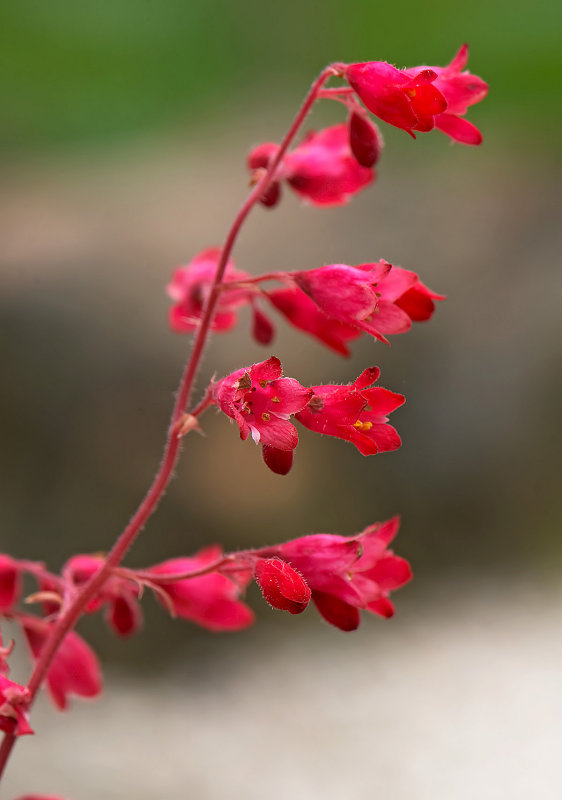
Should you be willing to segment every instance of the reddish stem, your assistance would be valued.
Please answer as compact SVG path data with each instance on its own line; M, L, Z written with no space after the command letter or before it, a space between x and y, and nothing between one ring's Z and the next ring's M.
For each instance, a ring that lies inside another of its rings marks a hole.
M342 74L343 64L334 64L325 68L313 83L301 107L283 140L275 157L240 209L226 238L216 270L213 282L196 335L192 351L185 368L180 382L169 427L162 461L150 488L126 527L118 538L103 564L61 613L38 659L28 684L32 703L45 677L51 663L66 634L75 626L89 600L94 596L121 561L150 516L155 510L169 482L178 458L181 438L177 433L176 425L188 405L194 381L206 342L228 260L241 228L250 211L269 186L287 150L319 94L323 85L330 76ZM5 733L0 749L0 780L3 774L16 739L13 734Z

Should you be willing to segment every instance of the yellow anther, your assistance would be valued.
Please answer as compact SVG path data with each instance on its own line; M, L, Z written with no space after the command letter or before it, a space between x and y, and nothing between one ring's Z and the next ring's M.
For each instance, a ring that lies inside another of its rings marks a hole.
M280 398L279 400L278 396L275 396L271 398L271 402L276 403L280 403Z
M270 414L266 412L263 412L261 416L262 420L266 422L269 421L270 421Z
M354 423L354 427L359 431L364 432L368 431L372 428L373 424L372 422L362 422L358 420Z
M259 383L260 387L265 388L267 385L267 381L265 380L260 380Z

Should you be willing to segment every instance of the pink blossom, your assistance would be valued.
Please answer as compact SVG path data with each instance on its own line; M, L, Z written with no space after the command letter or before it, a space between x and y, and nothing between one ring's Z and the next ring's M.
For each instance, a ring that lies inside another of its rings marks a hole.
M408 72L426 69L433 71L437 76L433 85L440 91L447 101L447 110L435 116L435 127L459 142L470 145L479 145L482 141L482 136L479 130L474 125L464 118L468 108L484 99L488 92L488 84L465 69L469 54L468 47L465 43L460 49L449 65L445 67L418 67Z
M142 625L142 615L137 600L139 588L129 580L116 576L111 576L103 585L99 593L91 600L85 610L89 613L96 613L103 605L107 607L106 619L111 628L119 635L125 637L129 636L136 632ZM104 559L100 556L81 554L72 557L64 566L62 572L65 581L70 590L81 588L103 565Z
M487 94L488 86L482 79L464 70L468 59L468 47L464 44L447 67L423 66L400 70L385 62L368 62L349 65L346 69L346 77L352 87L369 110L388 123L405 130L414 136L414 131L429 131L435 127L460 142L476 146L483 140L480 132L474 125L463 118L469 106L481 101Z
M214 632L242 630L254 622L254 614L248 606L239 600L240 594L251 578L251 573L237 575L236 580L215 571L196 577L179 580L175 582L159 582L159 577L200 571L220 560L222 553L221 548L213 546L202 550L194 556L172 559L150 568L151 582L158 586L168 597L176 615Z
M171 282L167 285L167 293L175 303L171 308L169 320L172 329L178 332L190 332L196 329L211 288L221 253L220 248L210 248L196 255L187 266L178 267L173 273ZM212 330L222 332L227 331L234 327L237 321L236 312L238 308L248 302L248 290L236 289L221 293L211 325ZM235 269L233 261L229 260L226 267L224 283L243 281L249 278L249 274Z
M283 544L254 551L249 555L261 559L279 559L300 573L312 591L312 598L318 610L327 621L345 631L356 630L360 621L360 608L387 618L393 615L394 607L389 598L390 592L402 586L412 578L409 563L386 548L399 529L399 519L395 518L386 522L370 525L361 533L351 537L328 534L315 534L299 538Z
M9 613L17 602L21 593L21 571L17 561L7 555L0 554L0 613Z
M256 581L268 603L275 608L288 611L292 614L302 613L306 608L310 600L311 590L301 574L286 562L277 558L258 559L254 568L254 574Z
M327 206L346 204L353 195L374 181L375 175L374 169L360 165L350 149L348 127L343 123L315 132L309 133L300 145L286 156L284 168L286 178L291 187L305 199L316 205Z
M241 439L245 440L251 434L254 441L285 451L293 451L298 443L298 434L293 424L289 421L291 416L305 407L312 393L294 379L282 377L281 362L274 356L267 360L239 370L213 384L212 389L213 402L226 414L237 422Z
M404 403L405 398L386 389L372 386L381 373L375 366L364 371L351 385L323 385L311 387L313 392L306 408L295 415L297 420L312 431L343 439L354 444L363 455L368 455L395 450L401 446L401 440L396 430L389 424L387 415Z
M289 322L297 328L311 335L340 355L349 356L350 352L347 343L359 337L362 332L355 327L345 324L331 318L320 309L313 300L295 286L272 290L266 293L267 298L277 310L283 314Z
M409 70L400 70L385 62L376 61L347 65L345 76L348 81L366 107L374 114L388 123L405 130L414 136L413 131L429 131L435 126L434 117L443 112L447 109L447 102L444 96L433 84L437 76L431 69Z
M31 700L31 696L28 689L10 680L4 676L0 674L0 730L6 733L13 734L19 736L33 733L28 720L28 710Z
M266 205L275 205L279 199L279 181L284 180L304 199L315 205L322 206L332 206L345 204L352 196L374 181L375 173L371 166L361 166L350 147L348 127L345 122L316 132L309 132L299 146L285 155L276 173L277 179L270 185L266 197L261 200ZM255 148L248 157L248 164L251 170L262 169L268 166L277 153L279 147L272 143L264 143Z
M354 267L338 264L301 272L289 273L289 277L295 282L327 317L347 326L355 327L388 344L386 335L402 333L409 330L412 320L419 321L430 319L435 307L434 300L443 300L444 296L435 293L423 285L415 273L381 260L375 263L359 265ZM292 312L292 307L298 309L302 302L294 293L288 316L293 323L323 340L306 322L306 314L297 315ZM330 331L329 325L325 325L326 330Z
M47 673L47 685L54 703L60 710L66 709L68 704L68 696L72 694L91 699L102 692L102 678L98 659L94 652L76 632L72 631L67 634L54 657ZM18 619L22 626L33 657L37 660L55 624L36 617L19 615Z

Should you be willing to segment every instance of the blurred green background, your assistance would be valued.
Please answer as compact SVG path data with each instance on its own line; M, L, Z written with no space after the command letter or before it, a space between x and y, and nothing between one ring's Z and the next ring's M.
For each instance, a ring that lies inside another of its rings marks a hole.
M217 540L232 548L270 543L317 530L348 534L399 512L404 522L395 549L413 563L416 580L396 596L399 615L389 624L367 619L354 641L354 664L386 652L389 671L447 646L424 632L442 631L472 644L447 675L427 666L453 694L424 685L424 696L447 716L458 686L470 686L470 652L481 652L480 667L499 677L506 651L516 660L533 649L528 637L545 605L561 608L557 588L561 564L560 433L560 148L561 4L552 0L533 3L371 2L213 2L121 0L91 3L18 1L0 6L2 41L0 153L1 391L1 550L60 566L71 553L108 548L140 499L157 465L177 378L191 343L167 330L165 285L173 268L206 247L220 243L248 187L243 158L252 143L280 138L313 78L327 62L387 59L398 66L447 63L465 40L472 47L469 68L490 83L490 96L467 115L485 134L482 149L453 146L438 132L411 139L382 125L386 143L377 183L340 210L304 208L288 193L275 213L256 208L234 252L237 266L250 272L386 259L418 271L426 283L449 296L429 325L419 325L388 348L367 340L355 343L353 359L344 361L288 330L280 319L273 351L303 384L352 380L367 364L381 365L381 385L407 394L407 405L393 416L405 444L399 452L366 460L345 443L302 432L293 472L285 479L268 473L253 445L241 441L225 419L211 415L204 420L206 438L189 437L177 475L162 505L127 560L130 565L146 565ZM82 627L108 666L137 674L139 697L174 663L197 693L202 670L237 696L251 653L253 668L272 670L273 702L285 703L283 655L272 666L265 654L302 645L303 671L321 683L322 664L344 651L345 637L321 625L313 611L298 619L269 611L253 591L249 600L259 612L259 626L235 637L217 637L171 620L147 598L147 631L128 642L116 642L97 619L86 620ZM199 379L199 391L213 373L223 374L271 354L250 342L245 314L233 336L213 338ZM340 121L343 109L327 103L311 116L310 126ZM508 639L482 639L494 619L514 619ZM518 707L528 677L518 672L504 707ZM223 797L221 787L200 777L193 797ZM67 789L62 745L47 761L60 764L61 792ZM415 691L407 710L422 721L426 710ZM521 724L521 730L548 731L544 716ZM356 692L371 697L369 677L357 675ZM394 791L393 799L426 797L419 790ZM28 791L22 780L15 771L14 792ZM514 771L512 798L523 784ZM476 754L486 738L475 731Z
M536 145L555 144L553 134L562 113L559 103L561 4L553 0L522 3L476 0L464 6L445 0L403 0L399 12L393 4L359 0L347 3L331 0L318 3L289 0L278 6L253 0L200 2L187 0L116 0L83 4L65 0L41 3L31 0L2 4L0 23L2 31L2 94L4 109L0 143L7 152L106 144L184 125L201 125L206 119L237 113L241 103L256 102L256 95L293 97L323 64L333 61L387 60L400 66L429 62L443 65L462 42L471 42L478 71L490 79L493 91L481 118L510 128L509 143L526 144L532 136Z

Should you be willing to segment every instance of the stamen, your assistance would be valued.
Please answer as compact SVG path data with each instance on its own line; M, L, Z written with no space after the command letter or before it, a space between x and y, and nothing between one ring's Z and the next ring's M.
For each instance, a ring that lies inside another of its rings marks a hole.
M358 419L353 425L358 431L363 432L369 431L372 428L373 424L372 422L362 422Z

